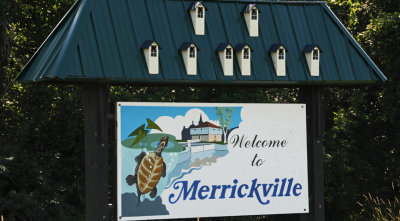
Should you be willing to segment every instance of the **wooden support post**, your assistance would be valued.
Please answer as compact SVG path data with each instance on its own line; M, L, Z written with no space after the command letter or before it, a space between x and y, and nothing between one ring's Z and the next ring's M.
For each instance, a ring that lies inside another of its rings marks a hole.
M317 86L308 86L300 89L299 103L306 103L307 113L307 147L309 191L309 196L310 200L309 205L309 214L300 215L300 221L325 221L324 206L324 187L323 164L324 160L322 140L323 142L324 129L323 106L322 102L321 87Z
M109 89L108 85L92 83L83 85L84 119L85 160L85 186L86 208L86 221L95 221L108 220L109 216L108 203L109 198L108 173L108 141L107 118L107 109Z

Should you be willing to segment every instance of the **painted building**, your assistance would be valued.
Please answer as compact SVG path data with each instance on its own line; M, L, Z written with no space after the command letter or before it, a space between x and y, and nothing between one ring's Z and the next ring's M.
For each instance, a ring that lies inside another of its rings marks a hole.
M205 122L203 123L198 125L190 129L190 134L192 137L192 139L199 139L203 142L220 142L222 141L222 137L223 131L222 133L222 128L213 124L209 122Z
M184 126L181 132L181 139L184 140L191 140L192 138L190 133L190 129L195 127L194 121L192 121L192 124L188 127ZM202 115L200 115L200 118L197 125L203 124Z

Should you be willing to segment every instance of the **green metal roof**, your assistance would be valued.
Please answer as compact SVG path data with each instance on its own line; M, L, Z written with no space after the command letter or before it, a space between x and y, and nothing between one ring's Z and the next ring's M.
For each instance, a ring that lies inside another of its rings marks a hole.
M21 72L17 79L26 82L37 82L41 81L74 83L86 81L100 81L110 83L187 83L248 84L252 83L265 84L348 84L371 83L387 79L357 43L324 2L281 2L251 1L263 12L259 14L259 37L250 37L241 11L251 2L247 1L203 1L202 3L208 10L205 14L205 35L195 35L190 15L188 10L194 1L178 0L78 0L63 19L57 26ZM241 76L238 61L234 59L234 76L224 76L216 50L219 44L225 42L234 45L245 42L253 48L251 59L251 76ZM141 47L146 40L156 41L160 48L160 74L149 74ZM202 50L198 52L197 76L187 76L184 64L179 48L185 42L192 42ZM273 44L283 44L288 51L286 61L286 77L277 77L272 60L268 51ZM309 72L307 62L302 49L307 45L317 45L323 52L320 58L320 76L312 77Z

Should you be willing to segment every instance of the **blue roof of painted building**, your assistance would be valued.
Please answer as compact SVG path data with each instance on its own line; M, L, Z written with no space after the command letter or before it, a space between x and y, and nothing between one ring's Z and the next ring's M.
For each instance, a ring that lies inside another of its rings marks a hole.
M299 84L347 84L370 83L387 80L384 75L357 43L324 2L281 2L255 1L258 9L264 11L259 16L259 37L250 37L241 10L251 2L243 0L231 1L217 0L201 2L209 10L205 14L205 35L196 35L193 28L191 17L187 10L193 2L185 0L137 0L133 1L119 0L78 0L34 55L16 79L25 82L59 82L76 83L88 81L106 82L111 84L130 83L215 84L284 84L288 85ZM238 61L234 61L234 76L225 76L215 51L221 42L229 42L233 45L244 42L248 43L254 50L251 59L251 76L241 76ZM149 74L141 46L151 38L164 48L160 57L159 74ZM203 51L197 55L197 75L187 75L183 58L179 50L184 42L192 42ZM279 41L291 53L286 56L286 76L276 76L274 65L268 50ZM325 51L320 57L320 76L311 76L303 50L309 44L317 45Z

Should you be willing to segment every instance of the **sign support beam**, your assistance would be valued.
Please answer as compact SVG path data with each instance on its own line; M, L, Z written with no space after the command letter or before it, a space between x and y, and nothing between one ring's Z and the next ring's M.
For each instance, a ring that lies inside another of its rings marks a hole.
M299 102L306 103L307 113L307 138L308 142L307 147L308 156L309 192L310 202L309 206L310 212L307 214L300 215L300 221L325 221L324 204L324 187L323 164L324 160L323 151L323 144L322 144L324 132L324 127L323 106L321 90L322 90L320 86L308 86L306 87L300 88Z
M109 197L108 172L109 168L108 163L108 141L107 118L107 106L108 102L109 86L102 84L93 83L83 85L84 127L85 155L85 186L86 208L86 221L91 221L108 220L109 216L108 201Z

